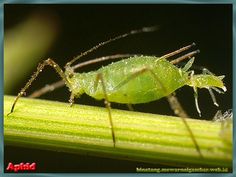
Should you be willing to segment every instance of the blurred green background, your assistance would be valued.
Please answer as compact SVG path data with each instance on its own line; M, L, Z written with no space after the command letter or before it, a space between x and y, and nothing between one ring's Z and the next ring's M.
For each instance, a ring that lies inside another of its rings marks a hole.
M199 90L199 105L202 112L202 119L212 119L218 109L225 111L232 108L232 6L222 4L216 5L172 4L142 4L136 5L132 4L120 5L93 4L49 5L23 5L5 4L4 9L4 94L16 95L28 80L40 61L49 57L53 58L61 67L75 56L101 42L120 34L146 26L158 25L160 29L156 32L139 34L117 41L105 46L83 58L79 62L102 56L114 54L139 54L160 56L194 42L198 45L194 49L200 49L201 53L196 56L195 65L205 67L217 75L226 75L224 81L228 91L223 95L215 94L220 108L215 107L207 90ZM79 156L70 154L5 146L5 162L37 161L38 166L37 170L41 172L135 172L135 167L158 167L141 163ZM190 117L199 118L195 107L192 87L185 87L179 89L176 93L185 110L189 113ZM163 99L146 104L134 105L134 109L138 111L159 114L173 115L166 99ZM32 85L27 93L34 91L48 84L58 80L59 78L52 68L47 67ZM69 91L64 87L41 97L41 98L66 102L69 98ZM81 104L104 106L103 101L97 101L84 95L75 102ZM82 68L78 72L84 72L96 69L104 64L100 63ZM127 109L126 105L112 104L112 108Z

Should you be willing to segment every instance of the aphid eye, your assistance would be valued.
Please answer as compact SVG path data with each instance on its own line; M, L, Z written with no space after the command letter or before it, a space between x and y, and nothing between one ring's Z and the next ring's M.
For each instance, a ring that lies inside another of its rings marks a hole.
M75 75L73 73L69 73L68 77L71 78Z

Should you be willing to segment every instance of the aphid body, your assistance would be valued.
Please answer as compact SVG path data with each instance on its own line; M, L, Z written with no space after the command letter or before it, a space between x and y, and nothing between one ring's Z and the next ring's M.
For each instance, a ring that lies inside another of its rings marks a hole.
M129 104L146 103L155 100L157 100L168 95L186 83L187 77L186 72L181 76L182 73L173 65L164 59L159 59L155 57L133 57L128 59L122 60L104 67L96 71L91 72L82 74L79 73L74 75L72 78L68 79L71 83L79 83L78 85L72 84L74 85L71 90L74 94L79 96L81 93L85 92L86 94L99 100L104 99L104 95L101 84L98 84L97 88L95 88L96 77L98 73L102 73L104 80L106 91L109 101L113 102L122 103L131 103ZM153 72L156 75L158 75L158 80L153 75L149 70ZM136 72L140 76L134 77ZM164 83L159 85L158 81ZM144 69L148 69L143 72L141 73ZM164 86L166 89L161 88ZM128 78L135 77L132 79Z
M78 97L84 93L98 100L105 99L103 89L101 84L96 84L97 77L98 73L101 73L103 77L107 95L110 102L133 104L144 103L156 100L169 95L179 88L183 87L184 85L188 85L192 87L204 88L215 87L224 89L224 85L221 78L216 76L207 74L191 75L190 72L177 67L164 58L145 56L136 56L138 57L133 57L116 62L101 68L96 71L85 73L76 73L71 77L70 71L65 72L65 73L70 84L68 86L75 97Z

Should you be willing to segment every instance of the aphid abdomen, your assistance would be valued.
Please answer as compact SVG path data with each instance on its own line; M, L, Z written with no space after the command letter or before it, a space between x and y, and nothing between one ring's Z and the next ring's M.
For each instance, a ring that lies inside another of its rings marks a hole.
M91 80L91 78L95 79L97 73L102 73L109 101L113 102L122 103L128 103L132 104L145 103L152 101L157 100L168 95L177 89L185 85L187 78L187 74L181 71L176 67L172 64L164 59L158 60L158 57L133 57L109 65L100 69L95 72L92 72L92 76L87 77L86 82L90 84L85 87L85 93L97 99L104 99L104 95L101 84L98 84L97 88L92 89L94 81Z

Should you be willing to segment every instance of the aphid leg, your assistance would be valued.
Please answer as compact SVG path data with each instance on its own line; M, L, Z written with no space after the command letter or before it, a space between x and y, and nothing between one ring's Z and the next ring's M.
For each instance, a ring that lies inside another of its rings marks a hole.
M161 86L162 88L162 89L166 90L166 89L159 79L157 75L149 68L147 67L145 67L141 69L137 71L136 71L130 76L117 85L114 89L118 89L127 83L131 80L140 75L146 72L150 72L153 77L157 82L157 84ZM200 147L199 147L197 142L195 138L193 133L188 125L186 120L185 119L186 116L180 118L182 119L190 134L192 140L195 146L197 151L199 154L202 159L203 157L203 156L200 150ZM178 110L181 106L179 102L178 108ZM174 110L176 107L176 105L171 105L174 106ZM175 103L179 100L175 99ZM182 110L184 113L183 109ZM172 99L173 101L173 98Z
M117 85L114 89L115 90L119 89L121 87L127 83L131 80L142 74L146 72L150 72L151 74L157 82L157 85L162 87L162 89L166 91L167 90L156 75L151 69L147 67L145 67L141 68L141 69L134 72L129 77L125 79Z
M127 104L127 106L130 111L134 111L134 109L132 105L133 104Z
M40 89L35 91L31 94L27 97L34 98L39 97L49 92L53 91L58 88L63 87L65 84L63 80L61 80L56 82L55 82L51 84L45 86Z
M203 156L196 140L192 131L187 122L185 118L189 116L187 114L184 110L179 102L177 98L174 94L170 94L172 95L167 96L167 99L170 105L170 106L177 116L181 117L181 118L187 129L196 148L196 149L201 157L202 159L203 157Z
M131 80L140 75L146 72L150 72L151 74L157 82L157 85L161 86L163 90L167 91L166 90L166 89L162 83L159 79L158 76L149 68L145 67L139 70L134 72L131 76L127 78L117 85L114 89L119 89L120 87L124 85ZM176 97L172 96L168 96L167 98L172 109L178 116L183 117L188 117L188 116L177 99Z
M201 118L201 112L199 108L198 99L198 95L197 88L195 87L193 87L194 93L195 105L198 113Z
M108 113L110 124L111 133L112 133L113 144L114 148L116 143L115 139L115 135L114 131L112 118L111 113L111 105L108 99L107 93L106 90L104 81L102 73L98 73L97 76L96 80L94 86L95 84L95 89L98 85L98 82L101 81L101 83L104 95L105 100L104 102L108 111Z
M70 105L70 107L72 107L74 103L74 95L75 94L71 93L69 101Z
M198 113L201 118L201 112L199 108L198 100L198 96L197 87L193 86L194 94L195 105ZM190 81L192 81L191 77L192 78L194 74L194 71L191 71L190 77ZM193 83L192 85L194 85Z
M187 129L195 146L197 151L202 159L203 157L203 156L196 140L192 131L187 122L185 118L189 116L187 114L184 110L179 102L177 98L174 94L170 94L172 95L167 96L167 99L170 105L170 106L175 113L176 114L180 117L181 117L181 118Z
M219 105L216 100L215 96L211 88L207 88L211 97L213 102L215 106L219 107Z
M219 93L220 94L224 94L224 91L226 91L226 87L225 86L225 90L223 91L222 91L215 87L211 87L211 89L212 89Z
M134 72L131 76L127 78L117 85L114 89L118 89L124 85L131 80L140 75L146 72L150 72L153 77L157 82L157 85L162 87L162 89L166 91L167 90L159 79L158 76L149 68L145 67L139 70ZM172 109L175 113L176 114L181 117L188 117L188 116L175 96L171 95L167 97L167 99Z
M43 62L38 65L37 70L31 77L29 81L26 84L21 90L18 94L14 101L14 102L11 109L10 113L8 113L8 115L12 113L14 110L14 106L15 108L16 103L21 96L25 94L26 91L32 83L37 77L39 74L44 68L44 67L48 65L54 68L55 70L68 86L70 85L66 78L66 77L63 71L58 64L53 61L52 59L48 58L48 59L43 61Z
M214 105L218 107L219 105L216 100L215 96L213 92L213 90L217 91L219 93L225 93L223 92L218 89L214 87L210 87L212 88L207 88L212 99ZM211 72L206 68L202 68L203 74L206 74L215 75ZM224 76L223 76L219 76L222 77L223 80Z
M189 117L185 111L184 110L180 103L175 95L176 94L171 93L173 94L168 95L167 98L168 101L171 108L177 116L182 117Z

